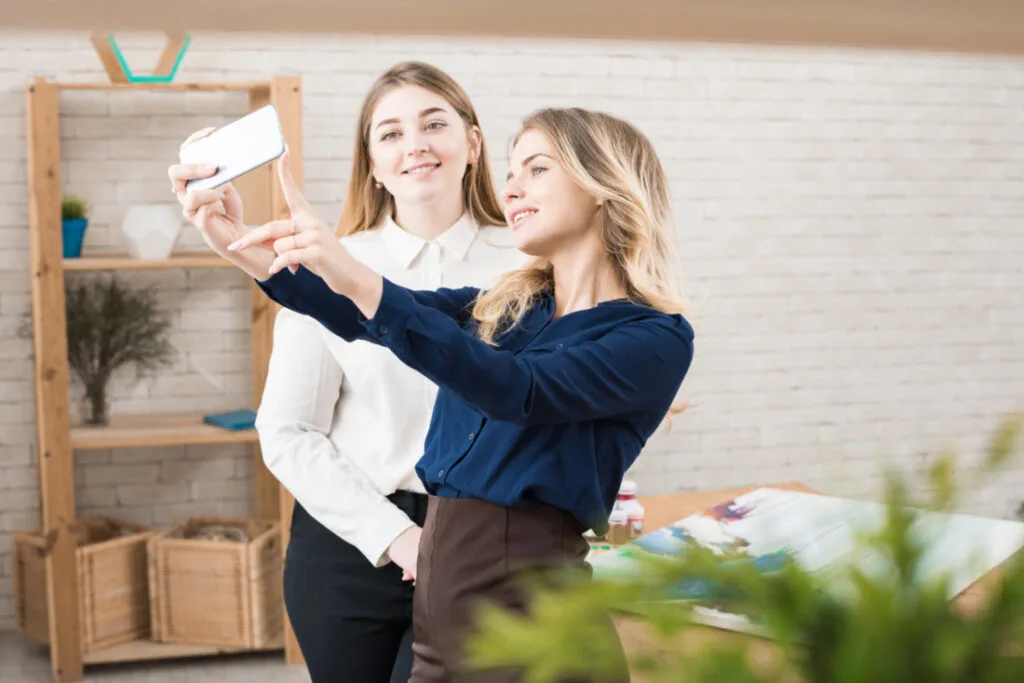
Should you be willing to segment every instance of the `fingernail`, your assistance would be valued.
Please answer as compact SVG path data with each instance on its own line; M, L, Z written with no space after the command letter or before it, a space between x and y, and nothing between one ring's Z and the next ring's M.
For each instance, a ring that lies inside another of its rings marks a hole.
M214 165L204 165L201 167L201 171L207 173L212 173L216 171L218 166Z
M226 197L226 191L221 190L219 194L219 196L221 199L225 199Z
M238 240L227 246L229 247L226 248L230 251L236 251L241 244L243 240Z

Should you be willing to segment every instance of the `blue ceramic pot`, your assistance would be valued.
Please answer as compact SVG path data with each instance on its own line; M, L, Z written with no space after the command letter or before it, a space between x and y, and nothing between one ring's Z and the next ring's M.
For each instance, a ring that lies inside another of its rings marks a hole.
M88 223L88 218L81 218L77 219L62 219L63 258L77 258L81 256L83 241Z

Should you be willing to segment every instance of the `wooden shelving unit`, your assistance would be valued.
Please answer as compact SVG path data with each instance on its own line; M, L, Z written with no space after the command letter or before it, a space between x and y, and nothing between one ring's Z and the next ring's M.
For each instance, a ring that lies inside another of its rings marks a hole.
M38 455L41 498L41 529L53 542L45 561L48 596L49 637L52 677L57 683L83 680L84 664L186 657L236 652L238 648L168 644L144 641L125 644L82 656L75 542L68 526L76 517L73 457L75 449L114 448L183 444L247 442L253 444L254 512L257 517L290 519L290 506L281 503L289 498L263 464L255 431L232 432L205 425L197 413L115 416L105 428L71 427L69 416L67 345L65 321L65 272L185 268L231 267L213 253L179 253L164 261L140 261L123 254L88 254L79 259L62 258L60 150L58 94L66 90L248 91L250 111L272 102L278 109L296 180L302 185L302 110L301 83L299 77L276 77L268 81L236 83L60 83L37 79L26 88L27 160L30 213L30 245ZM287 217L287 207L271 165L265 165L235 182L245 202L247 220L254 224ZM252 288L252 346L253 406L258 405L266 379L276 307L254 284ZM290 662L302 661L287 619L282 645Z

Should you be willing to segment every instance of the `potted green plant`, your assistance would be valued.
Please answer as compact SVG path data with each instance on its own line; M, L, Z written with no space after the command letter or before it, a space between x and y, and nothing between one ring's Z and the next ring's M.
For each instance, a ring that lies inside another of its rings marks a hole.
M596 627L612 612L641 623L652 634L643 651L631 653L632 668L645 683L1007 683L1024 681L1024 551L1015 553L992 578L985 600L969 609L950 600L944 581L922 580L928 570L925 547L911 529L920 510L955 511L954 460L948 452L937 457L928 474L929 499L915 500L900 476L889 475L883 522L876 532L864 535L862 549L882 561L872 572L856 565L824 578L791 562L779 571L759 572L753 565L695 546L678 558L656 563L637 580L569 582L558 589L537 588L530 614L511 613L493 607L483 608L466 648L473 668L513 667L523 669L523 683L553 683L576 675L610 681L615 646L607 630ZM661 600L682 581L696 581L716 589L717 601L738 614L756 615L761 637L710 638L688 604ZM1000 470L1018 445L1023 419L1010 418L997 430L981 473ZM841 582L845 589L836 592L830 580Z
M61 206L62 216L62 230L63 258L80 258L85 234L88 224L88 203L76 195L70 194L63 197Z
M69 285L66 295L66 312L69 368L85 389L85 424L97 426L108 424L108 385L115 371L125 366L134 367L138 380L147 372L169 363L173 357L173 348L169 341L170 323L159 311L154 290L150 287L139 289L130 289L123 286L115 276L107 280L95 279Z

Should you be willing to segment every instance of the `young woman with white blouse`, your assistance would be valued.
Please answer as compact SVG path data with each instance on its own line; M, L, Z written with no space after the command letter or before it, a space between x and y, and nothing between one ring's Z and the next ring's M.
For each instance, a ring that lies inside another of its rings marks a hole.
M256 423L266 466L296 498L284 574L284 592L287 611L314 683L406 683L412 660L412 606L419 540L427 506L426 492L413 467L423 452L437 386L379 346L343 341L312 319L283 308L277 316L269 372ZM359 114L350 185L337 233L346 249L372 269L413 290L487 284L523 263L524 256L515 249L494 190L482 133L470 98L452 78L431 65L407 61L393 67L379 77L366 95ZM224 221L242 222L238 193L226 186L223 199ZM171 171L177 191L184 188Z

